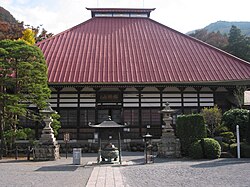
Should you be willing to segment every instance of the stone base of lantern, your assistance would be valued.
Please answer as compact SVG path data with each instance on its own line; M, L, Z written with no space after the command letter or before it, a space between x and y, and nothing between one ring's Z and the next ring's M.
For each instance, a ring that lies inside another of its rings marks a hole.
M42 134L40 140L39 138L39 143L34 149L34 153L33 157L35 161L43 161L56 160L60 158L59 151L59 147L60 147L54 136L54 132L52 128L50 127L51 119L47 119L43 121L45 121L46 125L42 131Z
M169 158L179 158L181 157L180 146L180 141L176 137L172 131L168 131L170 132L163 132L161 139L161 141L158 146L158 157Z
M34 153L33 157L35 161L49 161L56 160L60 158L59 152L59 148L60 146L58 144L54 145L41 145L43 144L36 146L34 149Z

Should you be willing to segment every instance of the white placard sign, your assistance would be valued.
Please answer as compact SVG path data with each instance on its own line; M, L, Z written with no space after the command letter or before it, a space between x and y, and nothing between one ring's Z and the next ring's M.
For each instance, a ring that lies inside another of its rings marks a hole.
M245 91L244 94L244 105L250 105L250 91Z

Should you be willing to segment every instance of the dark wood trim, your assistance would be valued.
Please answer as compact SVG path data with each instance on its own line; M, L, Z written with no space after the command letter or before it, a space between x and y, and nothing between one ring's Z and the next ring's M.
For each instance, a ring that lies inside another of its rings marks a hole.
M197 100L198 108L198 112L202 111L201 110L201 107L200 102L201 104L200 97L200 92L202 88L203 87L198 87L194 89L197 91Z
M219 93L229 93L230 88L232 88L235 86L220 86L228 90L222 90L221 92L217 89L219 86L205 86L212 90L202 90L203 86L194 86L192 90L185 90L186 87L182 86L174 86L174 90L171 91L163 90L167 87L160 87L157 85L154 86L159 90L154 89L150 89L145 91L143 89L144 87L139 86L134 89L130 91L123 87L118 87L115 92L120 92L122 100L118 104L114 103L114 105L101 105L96 98L103 89L99 87L95 87L84 91L82 86L74 87L76 89L65 90L67 91L62 90L63 87L56 87L53 91L52 103L57 107L57 110L61 110L62 113L64 108L68 110L73 109L77 110L77 118L73 124L68 124L68 126L63 126L62 129L71 128L75 130L74 135L77 139L81 138L82 139L89 137L89 134L84 132L84 135L81 134L82 129L88 129L88 127L81 125L81 110L86 110L91 109L91 121L97 123L98 121L98 110L105 108L112 109L117 108L121 109L121 122L125 123L124 118L123 109L136 109L136 114L138 118L137 124L129 128L137 130L136 135L138 134L138 138L143 135L145 128L146 123L149 124L152 119L148 119L143 120L144 115L143 110L148 109L158 108L160 111L164 106L164 101L169 98L169 103L174 105L172 108L177 110L179 114L183 113L192 109L199 111L202 109L202 106L207 104L211 105L216 102L215 95ZM161 126L162 127L158 126L159 122L156 123L158 124L151 128L158 129L162 128L163 123L161 115ZM152 103L154 102L158 104L151 107L146 107L148 104L146 103ZM185 106L190 104L188 103L196 103L195 106ZM106 88L104 92L108 92ZM73 94L72 96L66 94ZM203 94L210 94L208 95L201 95ZM134 94L131 96L128 94ZM93 99L90 102L89 99ZM137 101L133 101L134 98ZM131 105L135 103L137 105ZM64 104L70 104L68 105L62 105ZM71 104L73 105L67 108ZM92 95L85 95L90 94ZM184 95L189 94L191 95ZM91 105L84 105L89 104ZM180 90L175 89L176 88ZM157 118L158 121L158 115Z
M157 88L160 92L160 110L164 109L163 108L163 90L166 88L164 87L157 87ZM163 124L164 126L163 115L164 114L160 113L160 119L161 125L160 123L161 127L160 126L161 129L162 131L162 128Z
M218 87L210 87L211 91L212 89L213 97L213 103L215 106L215 93Z
M119 88L119 89L121 93L121 121L123 125L125 123L124 118L123 105L124 107L124 94L125 88Z
M138 91L138 97L139 103L138 118L139 118L138 121L140 128L139 129L139 133L141 137L142 135L142 127L143 129L142 124L142 116L141 107L142 109L141 104L141 98L142 94L141 93L143 89L142 87L136 87L136 88Z
M57 101L56 106L57 104L56 111L59 112L60 112L60 91L64 88L62 87L55 87L55 88L57 92Z
M184 91L186 87L176 87L180 90L181 94L181 112L184 113Z
M80 138L80 97L81 93L80 93L83 88L81 87L75 87L75 88L77 91L77 140L81 139Z
M98 96L98 90L99 92L100 88L94 88L95 92L95 124L99 123L98 122L98 101L97 96L98 98L97 94Z
M242 80L244 81L240 81L214 82L183 82L177 83L179 82L173 83L148 83L106 83L88 84L64 83L49 83L49 86L56 88L57 87L75 87L79 86L84 87L91 87L99 89L102 88L129 88L134 87L138 88L153 87L185 87L183 88L190 87L216 87L220 86L227 87L236 87L232 85L242 85L246 86L247 84L249 87L249 83L246 82L249 80Z

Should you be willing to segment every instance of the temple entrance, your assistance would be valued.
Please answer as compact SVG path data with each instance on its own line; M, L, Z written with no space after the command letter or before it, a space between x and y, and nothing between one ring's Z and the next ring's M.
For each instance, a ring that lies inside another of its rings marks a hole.
M122 122L122 120L121 109L117 109L107 108L105 109L98 109L98 123L100 123L108 119L109 116L111 116L111 119L117 123L118 123L118 124Z

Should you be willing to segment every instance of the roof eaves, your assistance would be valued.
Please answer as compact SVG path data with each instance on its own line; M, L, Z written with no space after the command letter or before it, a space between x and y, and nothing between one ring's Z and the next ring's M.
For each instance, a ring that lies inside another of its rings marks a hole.
M116 82L112 83L76 83L52 82L49 83L50 86L78 86L97 87L135 87L133 86L139 87L143 87L147 86L151 87L172 86L210 86L214 85L218 86L225 85L232 85L230 86L237 85L246 85L250 86L250 79L247 79L243 80L236 80L216 81L205 81L185 82L140 82L133 83L129 82L124 82L120 83Z

